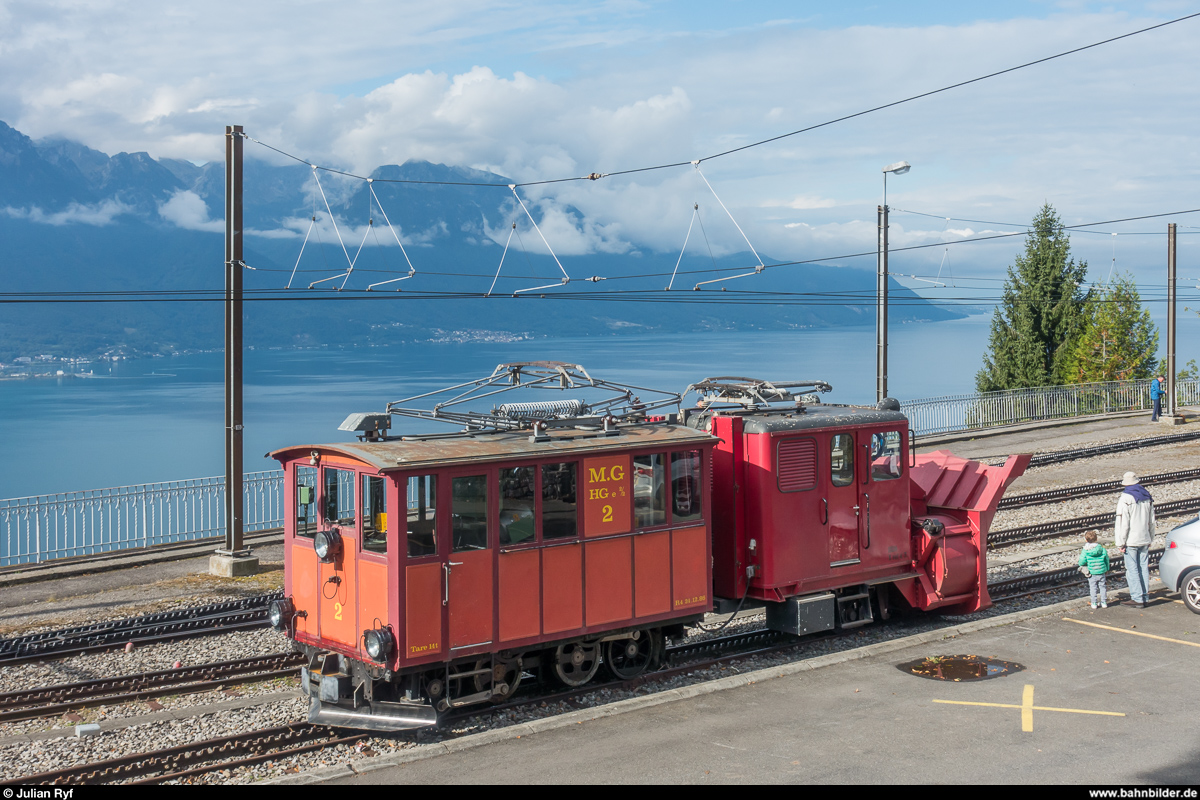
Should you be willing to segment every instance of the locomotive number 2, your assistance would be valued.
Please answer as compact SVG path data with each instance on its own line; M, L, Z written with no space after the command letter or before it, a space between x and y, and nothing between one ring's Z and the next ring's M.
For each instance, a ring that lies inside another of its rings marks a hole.
M340 603L335 603L334 612L334 619L340 621L344 618L342 616L343 609L343 605Z
M607 523L613 521L613 507L610 505L604 505L602 509L603 514L602 521Z

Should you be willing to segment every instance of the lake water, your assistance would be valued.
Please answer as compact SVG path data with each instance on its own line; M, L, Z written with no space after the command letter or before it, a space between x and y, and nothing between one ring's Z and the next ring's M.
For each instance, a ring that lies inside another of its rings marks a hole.
M691 382L707 376L738 375L778 379L818 379L830 382L835 390L823 398L831 402L874 403L875 343L874 328L544 339L511 343L429 344L353 350L248 351L244 384L245 470L275 469L278 463L261 457L268 451L288 445L353 440L336 428L349 413L382 411L387 402L486 375L500 362L554 360L582 364L591 374L624 383L681 391ZM219 475L223 473L223 355L213 353L92 365L96 377L0 381L0 440L6 457L0 461L0 498ZM987 315L953 321L892 326L890 351L890 394L903 400L970 392L989 336ZM409 430L397 416L393 432Z

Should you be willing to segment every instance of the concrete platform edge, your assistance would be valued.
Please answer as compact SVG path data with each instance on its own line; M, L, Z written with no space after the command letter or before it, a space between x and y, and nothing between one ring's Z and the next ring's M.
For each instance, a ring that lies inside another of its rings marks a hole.
M569 726L726 690L896 651L920 644L950 639L967 634L1086 607L1087 597L1082 597L1046 606L967 622L958 625L817 657L639 697L483 732L382 757L361 759L341 765L263 781L256 784L312 784L393 767Z

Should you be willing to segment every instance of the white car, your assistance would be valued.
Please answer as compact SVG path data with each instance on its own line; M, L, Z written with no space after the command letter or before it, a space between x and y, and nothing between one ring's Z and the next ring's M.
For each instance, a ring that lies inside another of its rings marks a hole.
M1164 552L1158 566L1160 577L1169 590L1178 591L1184 604L1193 613L1200 614L1200 516L1175 528L1167 534Z

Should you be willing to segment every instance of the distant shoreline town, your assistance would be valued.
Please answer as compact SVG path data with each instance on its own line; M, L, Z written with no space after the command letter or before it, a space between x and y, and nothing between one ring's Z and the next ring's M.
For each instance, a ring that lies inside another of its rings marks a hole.
M222 351L218 349L190 350L148 353L111 351L95 356L57 356L49 354L16 357L9 361L0 361L0 380L15 380L57 378L96 378L94 365L125 361L194 355ZM256 347L248 345L247 350L314 350L370 348L403 344L490 343L509 343L534 339L533 334L470 329L458 330L430 329L426 339L390 342L386 344L374 342L355 345L283 346Z

